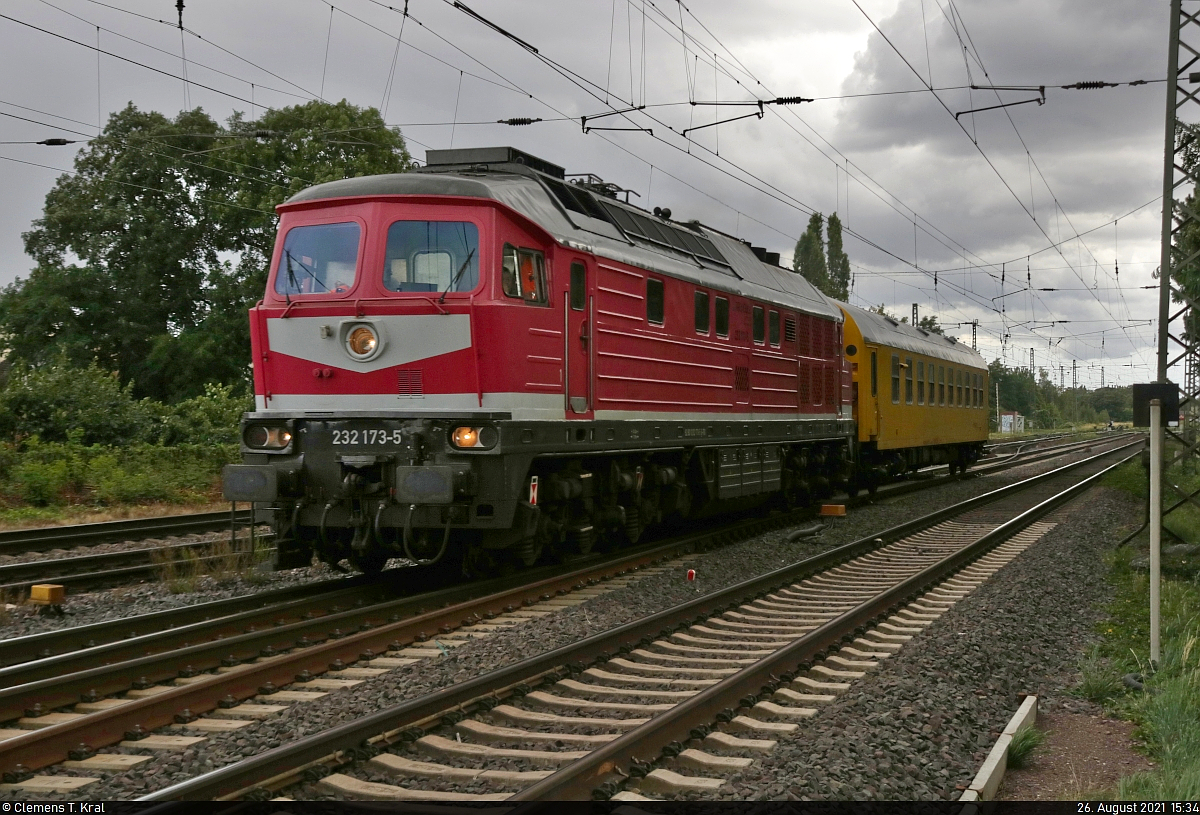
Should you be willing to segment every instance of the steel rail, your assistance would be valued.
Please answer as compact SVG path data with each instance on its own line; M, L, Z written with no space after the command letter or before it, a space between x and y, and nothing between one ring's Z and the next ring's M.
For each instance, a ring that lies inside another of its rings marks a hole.
M204 541L124 550L113 552L62 558L48 558L12 564L0 565L0 590L11 591L26 588L37 583L54 583L66 586L93 585L127 578L154 575L165 565L154 561L156 554L174 561L178 555L211 547L216 541ZM249 553L233 553L221 555L200 555L197 560L208 561Z
M1041 518L1091 486L1104 475L1134 457L1134 453L1045 500L990 531L966 547L822 625L779 650L675 706L512 796L513 801L564 800L591 800L599 788L617 775L620 769L656 758L663 749L674 742L687 743L698 723L716 722L717 716L731 707L752 707L763 693L768 697L783 683L793 678L793 672L807 670L813 662L838 649L858 631L887 618L912 599L930 589L1028 525ZM510 815L518 815L524 808L517 808ZM597 797L609 798L610 792Z
M763 596L778 587L827 569L967 511L1020 492L1032 486L1144 441L1140 439L934 512L694 600L471 679L326 730L144 796L141 801L204 800L231 800L248 793L265 783L294 775L313 765L341 762L345 751L359 750L365 742L383 746L402 738L402 732L426 722L436 723L446 711L469 708L480 698L542 679L552 683L564 675L560 666L580 666L617 653L620 646L649 641L676 626L719 613L754 596ZM0 767L10 766L3 752L4 743L0 741Z
M206 512L126 520L58 526L19 529L0 532L0 555L21 554L32 551L43 551L54 548L69 548L113 541L145 539L162 535L170 536L212 531L228 528L231 518L230 511ZM239 524L250 521L250 511L244 510L235 514L234 518Z

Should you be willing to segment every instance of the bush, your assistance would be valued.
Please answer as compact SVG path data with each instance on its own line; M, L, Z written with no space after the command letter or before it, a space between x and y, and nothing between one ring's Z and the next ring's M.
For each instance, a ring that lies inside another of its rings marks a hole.
M95 363L84 369L74 368L62 361L38 368L20 367L11 371L0 396L0 435L18 442L34 437L47 441L66 441L75 430L84 444L124 444L142 439L148 424L146 406L132 398L131 385L121 386L115 374L104 371Z
M108 505L156 501L188 502L215 500L220 467L236 459L240 415L253 408L253 400L230 385L206 385L202 395L171 405L133 398L131 384L122 386L114 375L93 364L81 370L61 360L38 368L14 368L0 392L0 438L8 437L8 442L0 442L0 499L38 507L83 502Z

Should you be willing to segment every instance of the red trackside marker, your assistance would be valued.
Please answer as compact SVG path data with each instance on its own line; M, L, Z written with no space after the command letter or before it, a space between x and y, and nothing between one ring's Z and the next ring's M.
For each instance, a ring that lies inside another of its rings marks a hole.
M687 581L695 581L696 573L694 569L689 569L687 572Z

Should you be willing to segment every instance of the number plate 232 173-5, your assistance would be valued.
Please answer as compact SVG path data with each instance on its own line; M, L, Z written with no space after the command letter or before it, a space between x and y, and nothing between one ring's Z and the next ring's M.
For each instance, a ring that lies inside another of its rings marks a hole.
M367 428L332 429L332 445L337 446L382 447L396 447L403 445L404 441L401 429Z

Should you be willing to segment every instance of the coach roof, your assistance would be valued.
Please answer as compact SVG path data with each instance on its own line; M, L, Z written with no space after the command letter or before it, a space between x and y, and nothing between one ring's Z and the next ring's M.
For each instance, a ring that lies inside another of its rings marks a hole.
M394 196L448 196L492 199L510 208L542 227L559 243L648 270L688 280L696 284L778 304L783 307L841 322L843 316L837 306L797 273L761 262L744 242L704 227L661 220L664 228L701 237L716 249L722 263L700 256L692 256L631 239L613 221L567 209L551 190L552 183L571 188L571 195L593 206L601 213L620 210L644 222L651 214L523 167L472 170L456 169L452 172L419 172L358 177L328 182L302 190L280 206L287 210L291 205L328 199Z
M866 342L899 349L947 361L979 368L987 367L982 357L975 351L936 332L928 332L905 323L894 322L888 317L847 304L839 303L841 307L858 328Z

